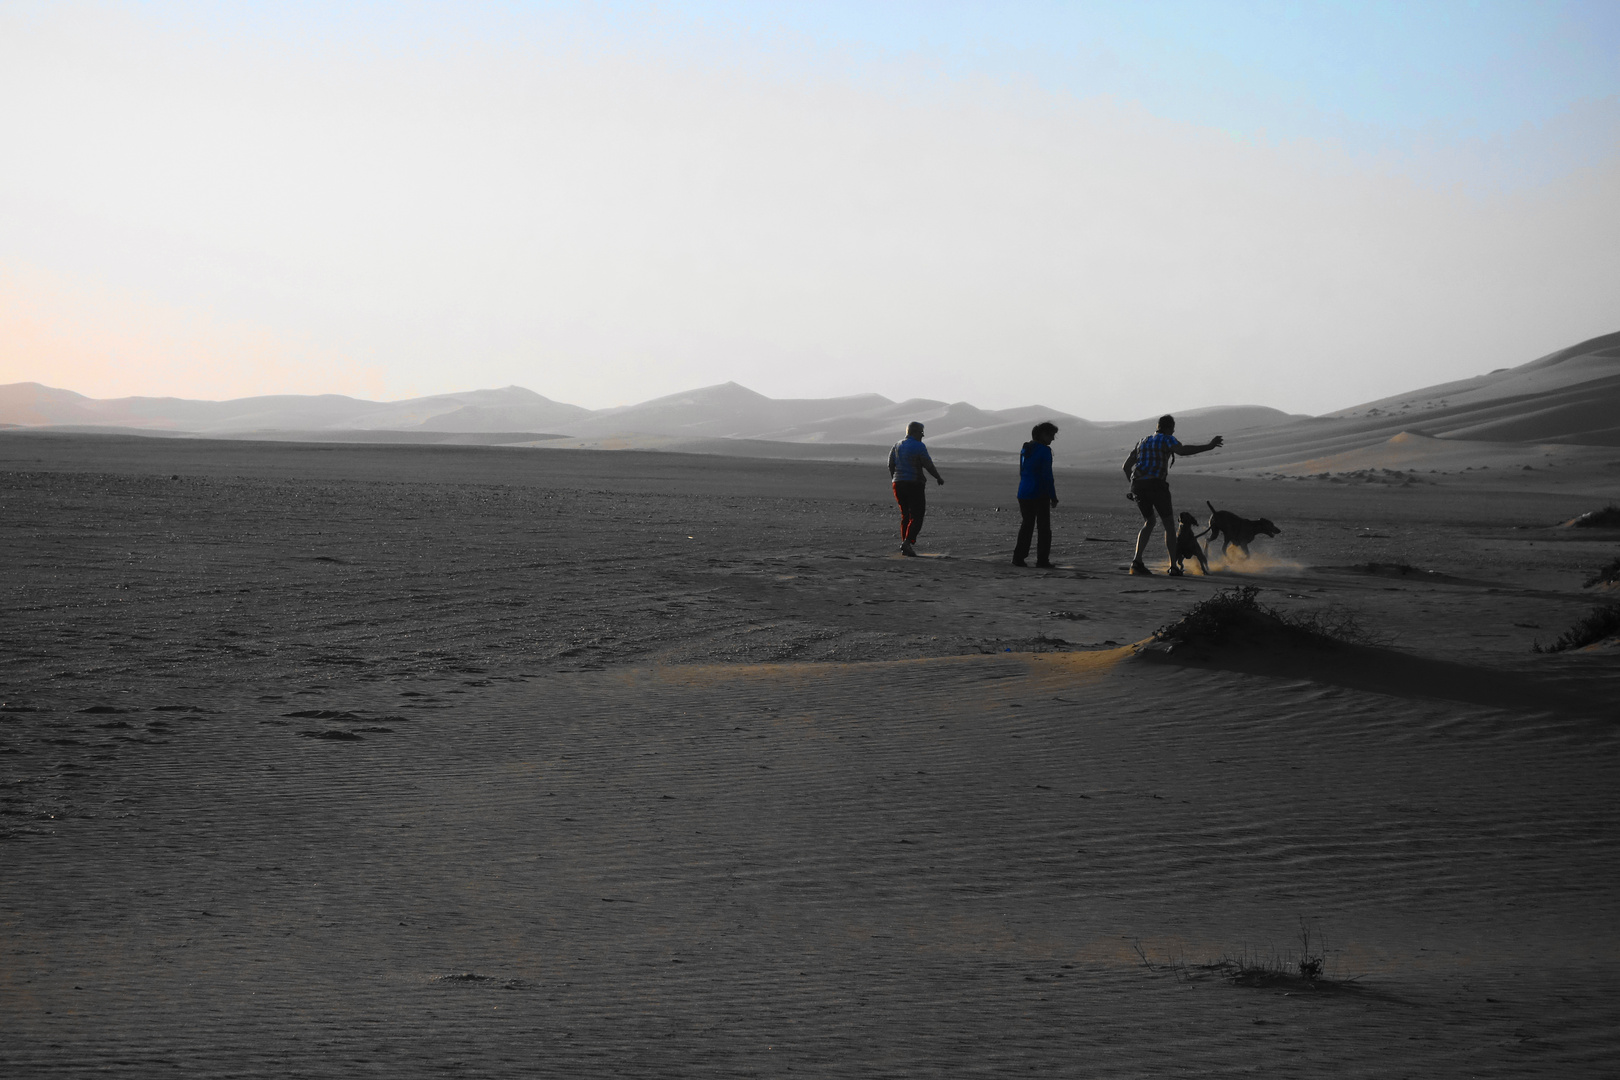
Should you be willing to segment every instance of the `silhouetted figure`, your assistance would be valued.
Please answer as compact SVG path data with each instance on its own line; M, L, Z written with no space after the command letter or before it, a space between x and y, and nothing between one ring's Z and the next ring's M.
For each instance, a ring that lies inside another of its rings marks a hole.
M923 443L924 424L912 421L907 427L907 436L892 448L887 462L894 494L901 511L902 555L916 556L915 545L926 511L926 471L942 486L943 480Z
M1050 509L1058 505L1053 474L1053 456L1050 446L1059 428L1051 422L1041 422L1031 430L1032 439L1023 445L1020 455L1020 480L1017 496L1021 513L1021 522L1012 561L1015 566L1025 567L1033 533L1039 533L1036 544L1037 568L1051 568L1049 557L1051 546Z
M1169 575L1181 577L1182 571L1176 563L1176 519L1172 507L1167 475L1175 457L1199 454L1223 445L1224 437L1217 434L1209 443L1196 446L1184 446L1174 437L1175 421L1173 416L1166 414L1159 419L1156 432L1140 441L1125 460L1123 468L1131 484L1131 494L1144 518L1144 524L1138 535L1130 573L1134 575L1152 574L1143 563L1143 555L1155 524L1155 513L1163 524L1171 563Z

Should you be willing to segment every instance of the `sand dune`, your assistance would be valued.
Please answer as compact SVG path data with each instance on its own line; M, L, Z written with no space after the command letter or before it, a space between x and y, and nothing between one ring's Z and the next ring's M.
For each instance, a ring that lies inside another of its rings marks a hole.
M699 450L705 441L728 439L759 442L855 445L888 449L913 419L926 423L936 444L948 447L1016 452L1036 420L1051 419L1062 425L1072 445L1080 449L1118 444L1121 429L1135 430L1142 424L1098 424L1041 405L989 411L964 402L949 403L923 399L894 402L875 394L825 399L771 399L731 382L624 407L594 411L553 401L518 387L437 396L392 403L367 402L336 395L313 397L285 396L209 402L137 397L103 401L30 383L0 387L0 424L112 432L127 430L238 437L316 440L351 431L437 432L481 435L523 432L573 438L579 446ZM1197 411L1227 428L1275 426L1292 418L1276 410L1246 406Z
M892 444L910 419L924 422L934 447L962 452L1015 453L1035 421L1048 418L1060 424L1059 463L1072 467L1114 467L1139 437L1152 431L1156 417L1102 423L1038 405L999 410L925 399L894 402L873 394L827 399L771 399L731 382L615 409L589 411L513 387L384 404L336 396L251 398L226 403L139 398L99 401L30 383L0 387L0 424L298 439L348 438L343 431L461 434L485 436L460 442L546 442L575 448L640 449L796 458L865 459ZM1223 406L1183 411L1180 434L1192 442L1223 433L1230 444L1221 453L1182 464L1186 470L1305 475L1371 469L1458 469L1546 464L1542 459L1597 461L1597 457L1567 449L1620 447L1620 333L1581 343L1521 366L1388 398L1320 417L1293 416L1262 406ZM808 456L799 445L822 448ZM399 441L426 441L404 433Z
M65 426L165 430L215 435L275 432L314 433L325 431L423 428L427 430L481 432L496 430L550 431L590 413L586 409L553 401L518 387L435 396L391 403L370 402L339 395L277 395L220 402L141 397L101 400L32 383L0 385L0 423L27 426ZM460 413L461 421L447 421Z
M571 434L586 437L637 435L771 439L782 433L838 417L875 412L880 414L896 404L876 394L826 399L771 399L732 382L659 398L636 405L600 411L568 429Z
M1449 473L1485 469L1531 470L1570 465L1579 462L1613 460L1614 453L1566 444L1541 444L1443 438L1403 431L1380 443L1338 451L1280 466L1278 471L1307 475L1327 473L1338 475L1370 470L1403 471L1420 480L1430 471Z
M1317 473L1325 468L1440 467L1439 457L1450 465L1535 464L1544 456L1598 461L1604 452L1582 454L1573 447L1620 447L1620 430L1613 419L1620 414L1620 333L1596 338L1531 362L1469 380L1432 387L1322 416L1256 432L1217 455L1187 466L1201 469L1254 470L1273 469L1287 473Z

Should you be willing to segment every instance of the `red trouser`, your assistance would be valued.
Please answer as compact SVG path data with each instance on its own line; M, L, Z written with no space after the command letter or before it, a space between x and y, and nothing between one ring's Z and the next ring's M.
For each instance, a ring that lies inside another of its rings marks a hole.
M893 482L894 495L901 511L901 533L903 541L915 543L926 512L926 502L925 497L926 481L897 481Z

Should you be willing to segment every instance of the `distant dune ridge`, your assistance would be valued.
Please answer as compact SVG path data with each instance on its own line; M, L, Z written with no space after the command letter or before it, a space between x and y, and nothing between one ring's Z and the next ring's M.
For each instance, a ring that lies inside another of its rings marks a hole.
M1516 461L1525 448L1620 447L1620 332L1593 338L1519 366L1386 398L1320 417L1304 418L1254 433L1223 451L1220 464L1228 469L1269 468L1295 472L1342 471L1371 468L1427 468Z
M997 410L921 398L895 402L876 394L822 399L771 399L730 381L629 406L592 411L514 386L381 403L335 395L255 397L222 402L142 397L100 400L34 383L0 385L0 425L34 428L135 430L151 434L379 442L556 443L579 446L732 452L812 456L824 449L887 446L911 419L926 423L930 443L941 449L1014 453L1037 419L1059 423L1063 465L1107 465L1153 426L1153 418L1101 423L1037 405ZM1260 406L1223 406L1179 412L1182 433L1195 439L1219 432L1230 440L1223 453L1197 463L1204 469L1301 471L1407 467L1472 459L1492 447L1543 445L1620 447L1620 332L1594 338L1517 367L1406 393L1316 418Z
M0 386L0 423L31 427L46 426L102 427L179 432L211 436L236 436L272 432L311 432L397 430L477 432L526 430L548 432L593 415L590 410L554 401L519 387L440 395L388 403L371 402L340 395L275 395L218 402L139 397L99 400L33 383Z

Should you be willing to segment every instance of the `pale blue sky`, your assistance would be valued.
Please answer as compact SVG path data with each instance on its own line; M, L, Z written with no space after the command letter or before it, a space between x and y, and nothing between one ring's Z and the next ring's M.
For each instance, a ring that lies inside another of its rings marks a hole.
M308 45L318 40L347 49L437 47L451 41L522 41L534 45L774 69L784 78L834 73L850 79L908 61L936 78L1028 82L1050 93L1136 102L1153 115L1259 140L1321 139L1442 183L1521 186L1620 153L1620 1L1489 3L1467 0L1390 3L1209 2L1111 3L820 0L815 2L692 0L681 3L522 3L479 5L229 5L203 10L154 5L171 18ZM1524 141L1557 160L1510 164L1503 153L1449 154L1441 164L1436 151Z
M1110 94L1139 101L1157 115L1210 126L1279 137L1318 137L1355 129L1371 139L1403 139L1427 131L1450 137L1504 135L1526 124L1541 124L1583 101L1615 95L1620 72L1620 4L1608 3L1131 3L834 3L700 3L678 6L687 16L801 33L827 48L849 43L890 56L917 55L938 63L949 74L983 73L1002 78L1032 77L1047 89L1083 96Z
M35 380L95 395L343 391L384 398L512 383L595 408L732 379L776 397L873 392L1009 406L1037 401L1103 420L1237 401L1316 413L1533 358L1620 323L1620 4L1154 4L964 3L364 4L0 3L0 343L0 382Z

